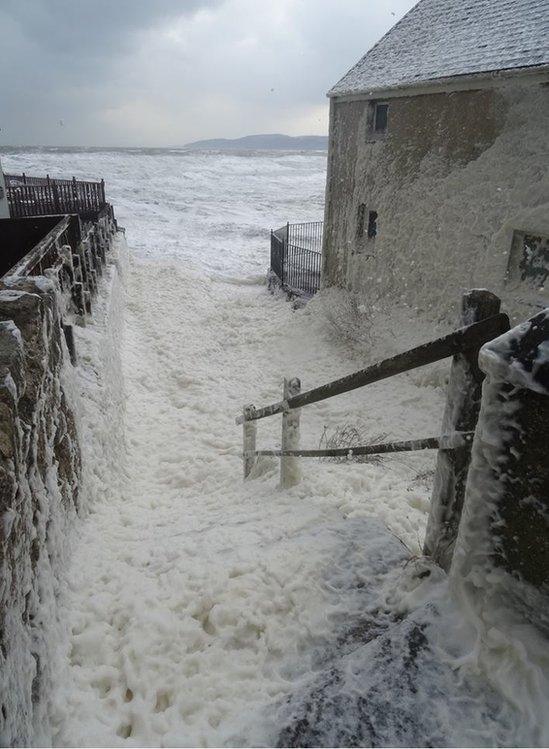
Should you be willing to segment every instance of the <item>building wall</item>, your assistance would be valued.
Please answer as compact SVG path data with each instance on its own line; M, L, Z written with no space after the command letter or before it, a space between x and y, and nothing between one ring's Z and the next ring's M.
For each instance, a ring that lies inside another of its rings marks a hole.
M484 286L501 295L510 311L518 317L533 313L531 305L541 297L521 283L505 283L515 229L549 235L548 137L545 130L549 115L549 86L525 79L483 89L434 93L389 99L388 133L380 137L371 133L372 101L363 100L332 100L329 165L325 215L323 286L337 285L355 290L366 302L382 298L386 303L407 304L431 317L454 320L460 296L464 289ZM357 236L359 204L364 203L366 226L370 209L378 212L376 239Z

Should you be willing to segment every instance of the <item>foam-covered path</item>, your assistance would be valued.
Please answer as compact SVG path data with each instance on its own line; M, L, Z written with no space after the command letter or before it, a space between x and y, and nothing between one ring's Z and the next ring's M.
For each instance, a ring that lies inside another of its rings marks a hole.
M34 745L85 746L271 745L284 727L279 704L303 716L327 655L335 651L349 678L315 705L324 715L323 743L335 743L344 692L351 716L345 728L354 731L352 705L368 694L368 721L375 715L385 724L384 745L399 745L398 735L386 732L411 717L403 745L546 745L547 665L544 647L532 657L520 635L503 640L498 628L467 625L436 574L411 591L401 579L382 605L428 628L432 655L409 701L390 659L376 659L374 651L393 641L400 655L405 651L399 627L345 656L337 636L365 610L364 592L373 581L368 554L387 562L383 523L415 553L421 548L432 481L433 454L402 455L350 466L302 460L303 481L290 491L278 491L278 461L262 461L253 481L242 483L241 432L233 420L245 404L280 400L283 376L299 376L306 389L435 336L407 310L402 319L384 315L378 336L367 335L373 309L347 309L345 299L319 297L295 314L286 300L270 296L264 284L270 227L322 218L327 154L270 152L215 153L167 149L11 149L2 156L7 171L82 178L104 177L119 222L126 227L132 257L123 295L114 269L106 275L90 326L76 329L79 362L76 387L84 473L79 499L90 512L75 524L65 578L56 582L60 610L44 611L43 636L52 640L55 679L48 708L49 722L37 727ZM316 448L325 426L358 425L365 438L407 439L439 433L444 399L444 366L419 370L302 410L302 445ZM275 446L281 437L279 416L259 422L259 447ZM350 349L342 339L357 327L362 346ZM507 697L507 706L487 687L485 675ZM479 660L482 638L489 641L488 657ZM388 702L397 719L391 727L385 707Z
M242 482L241 431L233 421L246 402L266 403L279 398L283 374L300 375L305 385L317 384L350 370L357 364L331 336L318 302L295 314L285 300L269 294L260 279L219 279L176 264L134 262L127 277L121 382L116 375L116 358L107 357L92 400L87 387L85 421L96 423L87 436L114 457L106 467L95 446L87 462L97 461L92 512L82 525L74 549L65 604L71 630L70 650L55 698L55 743L62 745L207 745L248 742L264 705L289 691L298 677L309 670L312 650L325 638L352 603L324 582L325 574L348 541L342 521L366 514L380 517L413 549L423 534L428 490L416 477L430 462L426 456L382 465L361 464L348 467L311 461L303 465L303 483L288 492L277 489L278 465L274 460L261 464L257 480ZM382 430L403 438L434 431L440 417L442 395L428 384L403 377L396 383L384 383L304 410L302 444L317 445L324 426L360 418L376 435ZM81 333L81 346L104 348L101 338L121 311L113 304L95 328ZM260 445L278 443L280 419L259 426ZM125 435L120 429L121 397L125 405ZM103 485L105 471L111 474L110 485Z

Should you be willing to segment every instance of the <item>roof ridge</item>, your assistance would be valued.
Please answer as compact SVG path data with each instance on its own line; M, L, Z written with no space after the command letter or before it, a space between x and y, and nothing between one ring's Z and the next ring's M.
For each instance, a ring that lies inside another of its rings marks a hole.
M330 90L330 91L338 86L345 77L361 64L363 60L391 34L398 26L402 24L409 15L416 10L422 1L423 0L417 0L414 6L407 11L397 22L380 37L360 59Z
M549 64L549 0L423 0L419 0L392 28L388 30L330 90L327 95L333 96L404 87L467 75L492 72L498 70L517 71Z

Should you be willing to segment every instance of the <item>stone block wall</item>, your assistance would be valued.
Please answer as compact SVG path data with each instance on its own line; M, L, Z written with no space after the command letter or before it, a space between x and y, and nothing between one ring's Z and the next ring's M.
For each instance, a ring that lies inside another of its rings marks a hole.
M2 744L24 744L28 742L31 724L39 715L48 678L47 627L55 607L55 580L63 556L65 531L69 520L78 511L81 458L73 406L64 381L69 358L62 329L58 304L58 292L54 283L42 277L7 279L0 283L0 677Z
M59 619L57 600L68 550L68 532L73 520L83 507L81 441L78 428L74 372L72 366L76 361L72 323L85 325L115 231L114 221L109 217L95 224L78 247L58 246L45 276L17 275L0 277L0 746L29 745L33 736L42 735L41 727L46 719L55 648L63 627Z

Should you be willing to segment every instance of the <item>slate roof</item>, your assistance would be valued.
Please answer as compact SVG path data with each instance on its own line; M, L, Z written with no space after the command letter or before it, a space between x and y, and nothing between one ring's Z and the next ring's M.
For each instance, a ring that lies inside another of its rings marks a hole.
M549 0L422 0L395 25L329 92L329 96L375 91L432 82L449 77L545 65L549 65Z

